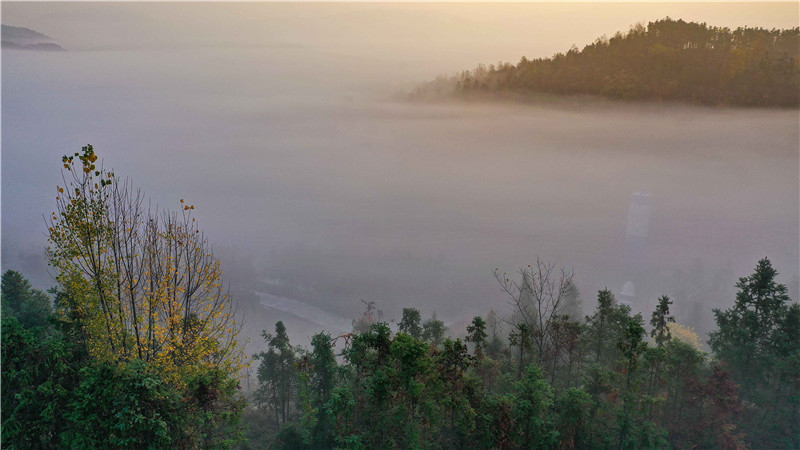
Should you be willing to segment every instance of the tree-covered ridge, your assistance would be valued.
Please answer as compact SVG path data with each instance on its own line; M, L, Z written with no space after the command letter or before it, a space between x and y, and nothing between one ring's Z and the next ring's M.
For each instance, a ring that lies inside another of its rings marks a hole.
M800 27L785 30L742 27L733 30L667 18L646 25L635 25L625 35L619 32L609 39L602 37L580 50L576 47L548 58L528 59L523 57L518 64L500 63L487 67L480 65L475 69L450 78L443 77L422 86L412 93L412 98L431 96L472 96L482 93L509 93L525 96L538 94L587 95L626 100L676 101L715 105L797 107L800 103Z

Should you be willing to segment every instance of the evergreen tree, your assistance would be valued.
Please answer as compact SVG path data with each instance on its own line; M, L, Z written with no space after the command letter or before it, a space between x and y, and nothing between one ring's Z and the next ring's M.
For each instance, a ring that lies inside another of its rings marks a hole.
M592 400L590 395L581 389L573 387L562 391L555 400L555 409L558 416L556 427L559 433L560 444L560 448L571 449L587 448L588 444L587 439L588 435L587 431L590 424L590 418L592 406Z
M406 333L418 340L422 335L421 318L420 312L414 308L403 308L402 319L399 325L399 331Z
M658 347L663 347L665 343L671 340L671 336L668 324L676 322L674 316L670 315L670 310L669 306L673 302L666 296L659 297L659 302L651 318L650 323L653 328L650 334L655 340Z
M646 351L647 345L644 339L646 332L644 328L642 316L638 314L628 321L624 329L624 333L616 343L624 358L624 366L623 371L625 378L625 384L623 394L623 408L620 426L619 448L635 448L636 446L631 440L634 423L634 415L637 408L637 397L633 383L636 378L636 372L639 366L640 355Z
M338 368L333 349L333 345L330 334L324 333L318 333L311 338L312 351L309 359L310 369L311 402L316 416L316 422L313 432L313 443L315 448L332 448L335 444L332 433L333 427L328 403L336 385Z
M256 392L255 398L258 406L271 411L274 415L276 427L286 422L290 417L292 402L297 383L294 365L296 356L288 337L285 326L282 321L278 321L275 326L275 335L263 331L263 336L268 346L268 350L253 356L261 361L258 371L259 386Z
M726 310L714 309L718 330L710 333L710 344L716 356L726 363L735 380L742 385L744 398L754 403L759 410L747 413L748 422L746 426L750 439L768 442L775 447L800 445L800 427L797 422L797 410L800 405L797 370L800 365L797 361L800 354L797 326L800 322L797 304L791 304L785 285L777 283L775 279L778 274L767 258L759 261L752 275L740 278L737 284L738 291L734 306Z
M605 289L598 292L597 307L593 315L586 317L587 331L584 338L587 350L592 357L593 361L609 369L619 357L619 350L616 345L629 321L630 315L630 308L625 305L618 305L612 293Z
M736 378L744 382L746 391L750 393L761 384L762 377L754 374L763 375L771 370L775 363L777 334L788 313L789 299L786 286L776 282L777 271L773 267L768 259L762 259L758 263L754 273L747 277L740 278L736 286L739 290L733 307L726 310L714 309L718 330L711 333L710 345L718 357L728 363Z
M443 416L445 423L442 434L442 448L464 448L468 438L474 428L475 413L470 403L472 387L470 380L465 377L465 373L472 363L472 358L468 355L466 346L459 339L453 340L448 338L444 342L436 357L437 374L443 385L443 401L445 410Z
M532 346L531 335L531 329L526 323L518 323L513 331L509 335L509 345L518 347L518 364L517 377L522 379L523 371L523 367L525 366L526 354L530 352Z
M577 385L579 381L575 379L574 375L579 372L583 364L584 350L581 341L586 329L585 325L580 322L571 320L571 316L566 315L556 317L552 325L553 347L552 365L550 375L550 384L556 387L556 381L561 381L561 385L568 386Z
M503 350L504 344L502 337L501 339L502 324L493 310L492 309L487 316L486 322L489 334L489 341L486 349L489 356L496 359L500 356L500 352Z
M475 352L476 356L482 356L484 346L487 335L486 330L486 323L481 316L475 316L472 321L467 327L468 336L466 337L466 341L472 343L475 347Z
M28 329L39 327L50 328L49 322L53 312L49 296L45 293L32 287L29 281L19 272L12 270L8 270L2 276L2 297L0 301L3 316L15 316L22 326Z
M541 369L534 364L528 364L525 369L523 377L515 383L511 399L513 403L512 415L516 445L520 448L537 449L553 448L558 441L558 433L549 413L554 401L554 395L552 387L548 384Z
M447 329L444 323L436 318L436 314L434 312L433 316L422 324L422 339L430 343L434 346L438 346L442 344Z

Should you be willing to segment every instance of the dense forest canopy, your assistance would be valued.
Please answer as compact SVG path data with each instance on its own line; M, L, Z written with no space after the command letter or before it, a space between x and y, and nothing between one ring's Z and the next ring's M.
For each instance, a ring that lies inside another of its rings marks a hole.
M256 408L245 415L249 440L241 448L474 448L479 449L678 448L736 449L745 448L796 448L800 443L800 305L789 298L769 259L759 261L753 274L739 279L737 300L729 310L714 310L718 329L711 334L711 354L704 352L696 334L676 323L671 311L673 300L663 295L648 320L617 301L609 290L599 291L594 312L584 317L572 314L559 287L570 285L571 273L553 271L551 265L541 262L520 272L520 281L498 276L502 288L511 295L514 312L510 317L476 316L461 338L425 333L433 319L423 322L419 310L405 307L397 329L376 317L370 304L351 334L335 337L322 331L312 337L310 349L290 345L283 322L276 323L274 333L263 332L268 350L259 354L258 383L253 396Z
M411 95L412 99L433 96L468 97L486 93L493 94L511 93L527 97L537 94L588 95L627 100L676 101L714 105L797 107L800 102L800 27L782 30L744 27L732 29L667 18L644 25L633 26L626 34L618 32L610 40L604 36L580 50L576 47L548 58L528 59L524 56L517 65L502 62L488 67L482 65L453 77L441 77L418 88Z
M308 449L345 448L626 448L796 448L800 443L800 305L789 298L769 260L764 258L750 276L739 278L737 299L731 308L715 311L718 329L711 334L711 354L704 352L696 335L674 322L671 299L663 295L648 320L617 301L608 289L598 292L595 310L586 317L572 316L557 294L527 292L524 270L514 307L550 317L546 322L500 317L493 313L473 319L462 338L453 337L435 317L424 321L416 308L405 308L397 329L380 320L369 306L351 333L336 337L322 331L311 337L310 348L292 345L283 322L276 322L273 333L263 331L266 350L258 354L257 385L246 393L250 407L237 391L237 380L212 365L176 384L157 364L136 358L114 361L98 359L87 346L81 323L66 318L70 302L63 291L54 289L56 310L52 311L46 294L31 287L23 275L10 269L2 276L3 447L218 448L222 447ZM570 278L550 273L539 284L561 284Z

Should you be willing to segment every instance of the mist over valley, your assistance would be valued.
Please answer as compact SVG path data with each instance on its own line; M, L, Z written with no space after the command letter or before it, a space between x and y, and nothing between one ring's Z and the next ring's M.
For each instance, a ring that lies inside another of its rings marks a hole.
M526 3L522 4L50 3L2 4L2 441L14 447L227 448L797 448L800 347L800 126L796 94L800 78L800 7L795 3Z

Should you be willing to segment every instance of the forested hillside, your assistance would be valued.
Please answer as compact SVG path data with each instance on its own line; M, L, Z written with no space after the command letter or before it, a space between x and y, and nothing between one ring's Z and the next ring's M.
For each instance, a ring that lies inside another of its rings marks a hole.
M676 101L714 105L797 107L800 101L800 27L782 30L744 27L734 30L668 18L632 27L627 34L617 33L611 38L602 37L580 50L576 47L548 58L528 59L524 56L518 64L500 63L486 67L482 65L453 77L443 77L419 87L411 94L411 98L450 97L472 97L490 94L513 94L525 98L543 94L599 96L625 100Z

